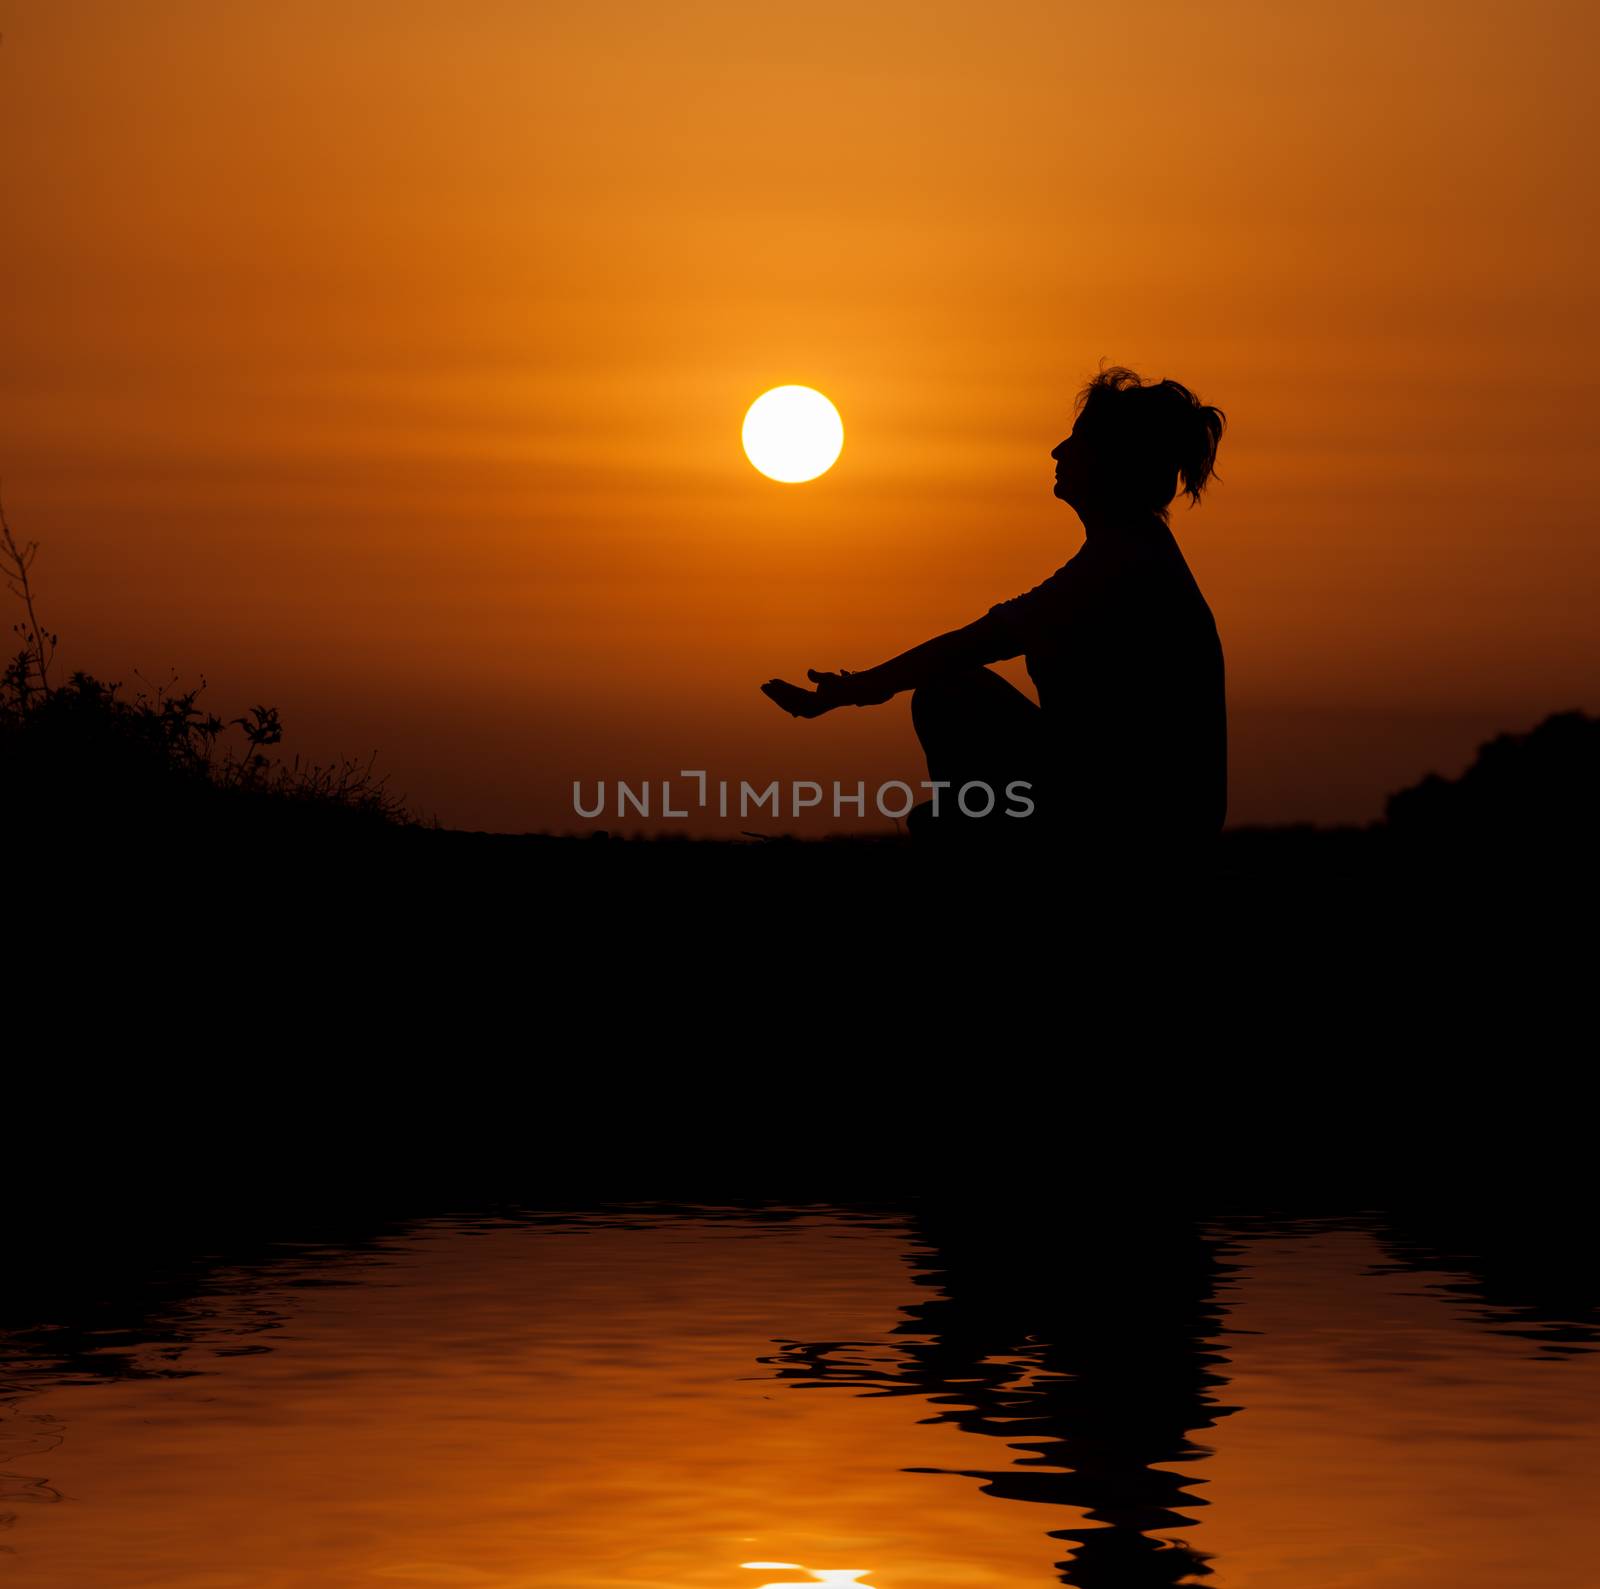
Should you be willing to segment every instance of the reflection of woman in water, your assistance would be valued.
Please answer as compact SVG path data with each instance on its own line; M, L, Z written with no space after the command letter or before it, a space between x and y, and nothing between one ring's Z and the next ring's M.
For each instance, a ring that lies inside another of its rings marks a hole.
M920 1473L962 1473L999 1499L1068 1509L1049 1536L1071 1545L1057 1569L1062 1583L1084 1589L1175 1589L1212 1575L1207 1556L1189 1536L1204 1500L1190 1492L1201 1480L1182 1471L1211 1453L1193 1437L1239 1409L1218 1401L1226 1361L1216 1346L1230 1273L1222 1241L1158 1195L1146 1209L1131 1188L1084 1213L1052 1200L966 1192L958 1199L924 1198L909 1222L919 1291L890 1336L893 1353L863 1352L855 1342L789 1342L765 1362L791 1384L848 1386L858 1395L913 1395L928 1402L923 1422L945 1424L992 1441L988 1457L972 1442L973 1468L907 1468Z
M1180 487L1195 504L1211 476L1225 417L1175 381L1144 382L1129 369L1104 369L1081 393L1072 433L1057 446L1054 493L1077 512L1087 537L1076 555L1035 589L993 607L982 617L861 673L808 671L814 690L773 679L762 690L792 715L812 718L842 705L878 705L912 689L912 717L941 803L925 802L912 813L913 832L976 831L960 814L985 810L982 790L957 805L956 794L967 783L986 784L996 795L987 831L1053 829L1139 842L1204 840L1220 830L1226 807L1226 727L1223 656L1213 617L1168 526L1168 510ZM985 664L1024 655L1038 705ZM1037 812L1031 821L1005 815L1020 808L1004 792L1015 781L1027 782Z

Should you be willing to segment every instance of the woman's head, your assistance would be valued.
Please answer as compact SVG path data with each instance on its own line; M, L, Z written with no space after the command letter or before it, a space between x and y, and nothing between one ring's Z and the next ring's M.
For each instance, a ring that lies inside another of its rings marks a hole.
M1115 367L1102 369L1079 394L1074 429L1051 453L1057 461L1055 494L1080 511L1156 513L1164 520L1180 486L1194 504L1214 474L1215 455L1226 420L1222 410L1201 404L1191 391L1171 379L1147 383L1130 369Z

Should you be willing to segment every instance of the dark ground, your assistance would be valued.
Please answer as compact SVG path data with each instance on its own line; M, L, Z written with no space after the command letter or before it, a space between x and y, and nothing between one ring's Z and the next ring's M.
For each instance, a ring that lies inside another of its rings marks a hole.
M69 1136L75 1109L106 1119L226 1117L252 1130L285 1105L284 1140L399 1110L390 1132L435 1144L434 1119L511 1137L525 1119L552 1154L673 1157L673 1134L691 1131L721 1154L768 1159L761 1134L857 1138L885 1153L884 1121L915 1154L931 1131L964 1137L970 1155L1058 1123L1078 1154L1094 1148L1077 1123L1098 1114L1112 1141L1160 1119L1181 1135L1197 1102L1222 1113L1222 1143L1264 1112L1274 1153L1292 1162L1297 1135L1337 1120L1443 1119L1461 1103L1534 1101L1568 1119L1567 1076L1593 1049L1600 719L1560 713L1531 734L1492 741L1461 780L1429 780L1390 799L1387 820L1363 829L1236 829L1180 866L1010 845L930 846L904 839L692 841L467 833L398 822L380 809L260 780L239 788L125 739L149 720L95 708L116 733L111 760L98 731L35 739L36 714L0 750L8 961L8 1071L45 1087L42 1119Z

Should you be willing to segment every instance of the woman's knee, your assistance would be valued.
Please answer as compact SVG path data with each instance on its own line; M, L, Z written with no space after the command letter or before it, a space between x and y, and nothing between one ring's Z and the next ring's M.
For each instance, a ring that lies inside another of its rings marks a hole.
M995 683L1005 682L985 667L970 667L947 672L918 686L912 693L911 706L914 724L935 720L965 709L988 693Z
M937 733L943 724L955 722L962 723L986 717L984 705L997 699L998 691L1011 690L1007 682L986 667L959 667L919 685L910 694L910 719L918 734Z

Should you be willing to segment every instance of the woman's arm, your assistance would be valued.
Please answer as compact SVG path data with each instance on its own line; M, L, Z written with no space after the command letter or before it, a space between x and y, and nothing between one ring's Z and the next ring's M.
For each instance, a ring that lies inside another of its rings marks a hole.
M988 614L973 623L939 635L876 667L845 676L845 704L875 705L891 699L894 695L915 688L947 672L984 665L1019 653L1006 649Z
M808 676L818 687L813 691L775 679L762 686L763 692L794 716L815 717L842 705L868 706L881 704L944 673L968 667L977 667L1020 654L1008 644L1009 637L990 613L971 624L939 635L873 668L857 673L826 673L808 669Z
M1021 655L1031 648L1034 638L1064 623L1075 623L1104 606L1116 565L1086 544L1073 559L1033 590L996 605L973 623L938 636L862 673L826 673L810 670L807 677L818 687L811 691L775 678L762 686L763 692L792 715L811 718L843 705L878 705L949 671L982 666Z

